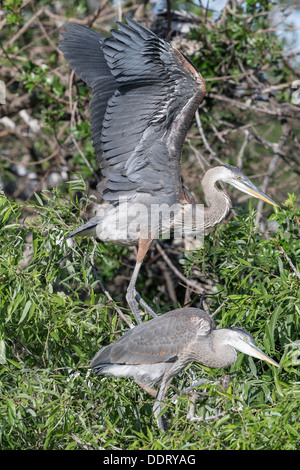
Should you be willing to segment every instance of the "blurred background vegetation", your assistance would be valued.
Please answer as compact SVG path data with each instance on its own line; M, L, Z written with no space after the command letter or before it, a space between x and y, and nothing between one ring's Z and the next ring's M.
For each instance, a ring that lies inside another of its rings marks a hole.
M165 1L29 0L2 0L0 20L0 79L5 85L0 96L0 369L0 449L300 449L300 344L299 331L300 297L299 120L300 116L299 25L290 19L299 17L300 3L245 0L217 2ZM220 308L215 320L218 326L241 327L252 333L259 347L281 364L278 370L241 354L230 372L235 372L226 391L220 385L220 372L195 364L173 382L179 387L187 387L198 375L212 379L196 405L194 421L186 420L191 401L186 396L169 403L171 430L159 434L152 412L153 400L128 379L96 378L90 373L89 362L99 348L118 338L128 327L118 316L116 306L129 316L125 294L134 263L134 250L107 244L94 245L92 240L77 240L72 250L66 244L63 237L93 215L102 200L95 187L101 176L98 172L91 142L89 114L90 90L70 70L56 46L65 21L73 21L89 26L105 35L126 15L133 17L172 42L196 64L207 82L208 93L188 133L184 150L182 170L185 184L193 191L198 202L203 202L200 180L208 168L219 163L229 163L242 168L243 172L281 205L276 210L227 187L234 207L226 220L207 234L202 249L186 251L184 245L170 241L154 243L142 269L137 288L159 314L184 305L197 306L205 289L204 308L212 312ZM91 266L93 255L100 277L111 297L104 296Z

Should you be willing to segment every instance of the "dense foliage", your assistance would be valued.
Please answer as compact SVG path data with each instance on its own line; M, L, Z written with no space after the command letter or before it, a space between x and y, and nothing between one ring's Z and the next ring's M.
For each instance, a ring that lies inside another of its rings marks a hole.
M169 406L173 424L170 431L160 437L152 413L152 400L128 380L100 379L90 375L88 364L100 344L107 344L120 334L120 321L112 305L107 304L91 269L90 258L94 246L91 241L73 250L69 250L62 238L73 207L56 194L45 193L34 203L24 205L1 198L1 240L0 269L1 317L0 328L1 366L0 385L1 447L61 449L86 448L144 448L148 449L211 448L250 448L295 449L300 445L299 394L300 390L299 375L300 356L299 329L300 298L299 279L292 267L299 270L300 236L299 213L291 196L287 205L270 218L280 225L268 241L254 230L253 213L240 215L226 225L217 228L206 237L204 249L183 259L186 272L200 265L206 276L219 277L210 296L212 312L225 300L225 305L214 319L219 326L241 326L254 334L258 345L281 364L280 370L241 355L231 370L234 374L229 388L225 393L219 382L220 371L213 371L198 365L192 367L193 377L203 376L215 379L197 405L197 421L188 422L186 416L190 402L184 396ZM95 252L99 271L105 276L111 276L111 258L118 255L111 247L98 244ZM191 378L184 374L175 381L180 388L189 385ZM28 212L39 215L31 219Z
M171 427L167 432L159 433L152 411L153 399L130 380L94 377L89 368L90 361L99 348L117 339L129 327L117 314L116 305L129 315L124 292L133 269L134 254L131 249L84 240L68 245L64 237L91 215L100 199L95 190L97 180L95 159L91 143L88 106L89 91L82 82L71 76L55 45L64 19L70 18L92 26L106 34L117 18L114 5L107 1L96 11L90 11L85 0L73 2L3 0L1 76L7 85L7 103L0 106L1 127L0 182L4 190L0 195L0 449L299 449L300 445L300 273L299 146L296 131L299 126L299 107L291 102L291 84L296 77L294 67L283 53L284 44L272 27L269 15L273 2L247 0L242 6L233 1L218 16L187 1L185 7L199 18L187 37L180 38L175 47L192 48L191 55L207 81L209 92L200 112L201 121L190 129L184 151L183 175L186 183L200 199L199 174L220 161L239 165L281 205L275 209L263 207L228 188L235 208L227 221L206 234L203 248L184 252L183 247L170 242L160 243L164 258L154 244L139 278L139 289L152 307L160 314L183 304L196 306L205 288L204 306L212 313L221 307L214 319L218 327L241 327L253 334L257 345L280 364L280 369L239 354L237 363L230 368L231 382L226 391L222 386L222 372L194 364L173 381L177 388L184 388L197 378L204 377L211 379L196 404L194 421L186 419L192 401L185 395L167 403ZM92 259L113 300L108 300L102 290L91 264ZM135 14L137 3L122 3L123 14Z

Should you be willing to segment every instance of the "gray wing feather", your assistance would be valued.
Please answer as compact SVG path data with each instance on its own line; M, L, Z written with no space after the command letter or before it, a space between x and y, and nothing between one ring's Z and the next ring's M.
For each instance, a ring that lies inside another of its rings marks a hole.
M115 83L102 50L103 42L105 38L98 33L82 25L71 23L64 26L65 30L62 34L64 40L58 41L59 47L70 66L81 79L86 82L89 86L93 87L95 83L101 80L111 80Z
M194 308L187 309L178 309L167 313L159 317L137 326L129 331L114 343L101 349L96 355L91 363L91 367L95 367L104 364L110 364L114 363L125 364L146 364L175 361L182 350L188 344L199 335L205 336L209 334L214 327L214 322L205 312Z
M107 107L108 100L118 87L118 85L112 74L102 50L104 37L98 33L82 25L72 23L65 25L65 32L62 32L63 40L58 41L59 47L70 66L81 79L86 82L88 86L92 87L91 116L91 121L92 139L96 154L101 153L101 135L104 115Z
M91 115L92 138L97 158L105 178L98 187L106 201L118 201L121 195L143 202L147 200L172 203L178 202L183 193L181 178L181 155L184 139L195 112L205 93L204 81L197 78L197 72L183 56L166 41L160 38L143 26L127 18L127 24L117 23L119 29L111 31L111 38L106 38L91 30L80 25L66 25L65 40L59 42L60 47L73 70L92 88Z

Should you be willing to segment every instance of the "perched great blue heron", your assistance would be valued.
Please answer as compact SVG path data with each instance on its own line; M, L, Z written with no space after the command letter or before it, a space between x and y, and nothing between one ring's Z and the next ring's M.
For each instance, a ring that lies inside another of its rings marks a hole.
M230 329L226 328L217 329L210 315L198 308L183 308L171 311L141 324L130 330L114 343L101 349L92 360L91 365L95 374L100 375L104 374L119 377L131 377L145 389L160 384L159 390L153 408L155 416L158 420L158 426L163 429L165 425L162 419L158 417L162 410L164 400L169 386L173 377L180 373L188 364L194 361L211 368L225 368L236 362L237 350L253 357L261 359L279 367L278 363L269 357L256 346L252 336L243 330L234 328Z
M96 32L78 24L65 25L64 40L59 41L59 46L70 66L92 89L91 114L91 125L93 145L104 177L98 188L104 199L110 203L108 209L100 216L93 217L83 226L69 235L97 237L102 240L124 245L138 245L136 264L128 288L126 298L137 322L141 322L137 300L153 317L157 316L140 297L135 288L141 265L153 239L157 237L149 216L150 209L156 205L179 206L179 213L187 207L195 207L195 199L183 184L181 174L181 156L184 141L194 115L206 92L205 82L193 64L171 45L140 24L127 18L127 24L117 23L119 30L111 30L111 38L105 38ZM229 211L231 202L227 194L216 187L217 180L230 184L249 195L259 198L273 205L278 205L258 188L237 168L227 165L223 165L208 170L202 181L203 189L208 207L204 209L202 230L219 223ZM130 209L135 205L147 208L144 235L138 227L129 230L132 220ZM169 219L167 230L177 222ZM116 230L116 218L119 224Z

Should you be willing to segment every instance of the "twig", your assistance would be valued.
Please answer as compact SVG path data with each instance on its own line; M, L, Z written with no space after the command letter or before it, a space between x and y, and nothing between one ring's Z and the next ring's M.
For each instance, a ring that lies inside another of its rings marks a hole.
M191 301L191 288L187 286L185 286L185 291L184 302L184 306L189 305L190 305Z
M271 28L261 29L256 32L257 35L263 33L282 31L295 31L300 29L300 27L269 27Z
M155 244L155 245L157 249L167 264L169 266L179 279L181 279L187 286L191 287L196 290L197 293L200 293L202 290L199 284L195 281L187 279L174 265L161 246L157 240Z
M172 21L171 14L171 0L166 0L167 6L167 39L170 39L171 37L171 19Z
M274 153L280 156L289 166L295 173L300 174L299 166L300 160L298 154L288 154L282 150L283 145L280 145L280 141L279 143L270 142L254 133L254 132L249 131L251 137L255 138L258 142L267 148L271 149ZM292 130L290 126L287 122L283 121L285 130L284 132L288 133ZM293 168L291 165L290 160L293 160L296 164ZM285 134L283 134L284 139L286 139ZM297 143L296 141L296 145L297 147Z
M169 270L167 269L166 265L163 261L159 261L157 264L161 270L165 279L166 283L167 290L171 301L172 301L173 305L177 305L178 304L178 300L176 294L176 293Z
M25 31L27 31L37 18L43 14L46 8L45 6L42 6L29 20L12 38L8 40L4 46L4 49L7 49L11 44L15 44L19 37L23 35Z
M209 95L210 97L227 103L240 109L252 111L256 113L261 113L271 115L273 116L286 117L296 118L296 115L286 112L280 108L277 108L277 110L271 110L265 107L254 106L249 104L248 103L239 101L235 99L229 98L225 96L218 94L214 93L210 93Z
M215 311L215 312L211 314L211 317L213 317L220 312L220 311L229 299L228 297Z
M300 281L300 274L285 251L281 245L279 253L283 254L283 255L287 261L291 268L294 272Z
M98 184L100 181L100 180L99 176L94 169L83 153L78 144L74 136L72 134L71 139L77 150L80 154L87 166L93 174Z
M23 344L19 338L15 337L14 336L14 340L16 340L22 347L26 352L28 354L32 356L36 363L40 365L42 368L46 368L46 364L43 362L38 358Z
M51 46L53 50L54 50L58 53L60 52L58 47L57 46L52 40L49 36L44 26L41 22L38 14L37 18L37 22L42 32L44 38L45 36L48 42ZM31 3L31 7L34 13L37 14L37 11L34 2L34 0L31 0L30 3Z
M78 17L69 17L68 20L70 22L75 22L84 25L89 25L99 16L99 12L97 9L97 12L82 19ZM105 15L101 15L101 28L104 29L110 29L110 26L106 27L104 24L104 22L114 17L115 17L115 8L108 8L111 12ZM52 18L57 21L61 21L64 22L66 21L66 17L54 13L49 9L45 9L45 14L51 18ZM136 9L136 4L130 6L129 7L123 8L123 13L127 13L131 11ZM101 12L103 9L101 5L101 7ZM106 4L109 2L105 3Z
M217 129L213 123L210 123L210 126L217 137L222 143L226 143L225 139L222 136Z
M285 65L291 70L294 75L300 78L300 73L299 69L295 67L291 64L290 63L285 57L282 57L282 60Z
M264 179L262 187L262 191L266 192L271 178L277 166L280 157L282 153L282 149L285 142L289 134L290 127L288 123L283 120L281 123L282 125L282 133L278 143L276 144L272 144L273 150L275 154L270 163L267 174ZM261 199L257 206L257 212L255 220L255 224L258 225L261 217L263 205L264 203Z
M270 181L278 163L279 159L279 155L277 153L272 159L269 165L268 171L263 181L262 188L263 191L266 192ZM255 219L255 225L258 225L261 218L263 206L264 206L264 201L260 199L257 205L257 211Z
M211 82L222 81L230 79L248 77L255 74L255 70L248 70L250 71L236 74L226 75L208 78L205 78L205 82Z
M209 164L203 155L202 155L200 151L193 146L190 139L187 139L188 144L189 146L193 151L199 164L199 165L204 173L206 170L204 163L209 167L210 166Z
M117 0L117 7L118 15L118 19L121 23L122 19L122 5L121 0Z
M201 137L203 141L204 145L209 152L210 154L210 158L216 161L221 164L223 164L223 163L217 156L216 152L213 151L208 142L204 133L203 127L201 121L198 110L197 110L195 114L197 124ZM199 154L204 161L206 162L206 161L203 156L199 153ZM206 112L205 109L204 107L204 111ZM211 166L208 164L207 162L208 166Z
M95 21L96 21L99 16L101 16L102 11L105 10L105 9L109 3L109 0L104 0L106 1L102 1L101 4L96 11L93 17L88 21L87 26L90 27L92 26Z
M73 70L70 75L69 86L68 90L69 100L69 104L71 115L70 124L71 132L75 127L76 126L75 119L75 112L77 105L77 101L75 101L73 105L72 94L72 88L73 78L75 74ZM75 138L72 133L71 135L71 139L73 143L77 150L80 154L85 163L88 167L94 176L98 184L100 182L100 178L99 176L83 153L79 146Z
M280 90L284 89L289 88L291 87L293 82L287 82L289 83L285 83L278 85L271 85L261 90L261 94L264 94L271 93L274 91ZM283 57L283 61L285 62L285 60Z
M21 110L31 108L35 106L36 104L40 102L40 100L34 92L33 93L25 95L18 96L18 97L13 99L11 102L4 105L1 105L0 110L0 118L4 116L9 116L17 113Z
M243 165L243 157L245 149L248 143L250 138L250 134L248 130L246 130L244 131L245 137L244 141L240 149L239 153L237 157L237 167L241 169L242 169Z
M201 137L206 148L212 156L216 157L216 154L212 149L209 144L204 133L198 109L195 114L197 124Z
M287 5L285 4L276 8L272 8L272 10L269 10L256 13L252 15L247 19L246 23L250 23L253 19L258 17L261 16L270 16L276 14L281 11L287 9ZM299 8L299 2L298 2L293 5L293 9L290 10L288 14L290 14L294 9Z

